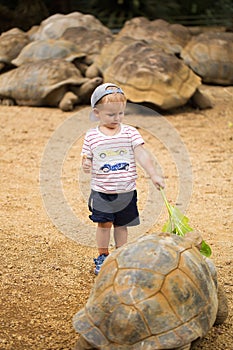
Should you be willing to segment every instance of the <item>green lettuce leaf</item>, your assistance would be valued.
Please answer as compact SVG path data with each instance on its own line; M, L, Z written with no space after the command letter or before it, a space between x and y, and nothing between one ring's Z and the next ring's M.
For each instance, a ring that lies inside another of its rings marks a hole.
M162 229L163 232L167 232L175 234L180 236L184 236L187 232L189 232L193 231L193 227L192 229L188 224L189 220L177 207L171 205L168 201L162 188L160 188L161 193L165 204L168 211L169 217L168 221L165 223ZM203 256L209 257L212 253L210 246L203 240L202 242L200 251Z

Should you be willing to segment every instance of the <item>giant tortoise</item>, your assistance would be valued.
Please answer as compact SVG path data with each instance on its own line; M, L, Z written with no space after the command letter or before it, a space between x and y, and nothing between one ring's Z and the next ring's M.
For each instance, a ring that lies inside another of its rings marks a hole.
M212 107L212 103L207 95L201 89L201 78L197 75L180 59L174 54L163 48L154 41L140 40L134 39L133 36L122 36L120 32L111 43L103 48L100 53L95 59L93 64L88 67L88 75L92 68L95 74L102 75L105 81L110 81L122 87L129 101L137 103L149 103L158 107L163 110L167 110L185 105L191 99L194 105L202 109Z
M0 72L2 72L11 68L13 68L12 61L20 53L24 46L25 46L29 43L29 39L28 35L21 30L17 28L13 28L7 32L3 32L0 37Z
M193 37L191 41L182 49L181 56L186 64L197 74L201 77L203 82L224 85L229 85L233 84L233 33L229 32L206 32Z
M73 12L68 14L55 14L49 17L42 21L36 32L31 35L32 40L56 39L59 39L63 34L67 28L74 27L80 27L80 26L92 29L93 30L98 30L102 31L106 33L111 33L110 29L103 25L97 18L92 15L88 14L84 14L80 12Z
M104 46L108 45L112 42L114 37L110 30L109 32L101 29L97 29L86 26L77 26L73 27L70 27L65 30L61 38L72 42L76 44L80 51L86 53L87 56L93 61L95 57L99 54L101 50Z
M10 71L0 75L0 99L1 103L10 105L15 103L19 105L36 106L45 106L58 107L64 111L68 111L72 110L76 104L84 103L88 102L91 94L96 87L97 86L102 83L102 78L98 77L91 79L83 76L79 70L70 62L59 59L49 59L35 62L26 63L19 67Z
M227 302L224 292L218 285L215 264L209 259L203 257L197 247L196 240L192 236L182 237L167 233L154 233L140 237L137 241L127 244L116 250L107 257L96 280L89 298L84 308L77 312L73 320L74 328L80 335L76 348L80 350L88 349L115 350L146 350L167 349L186 350L190 349L191 344L203 338L214 324L224 323L228 313Z
M25 63L30 62L36 62L41 60L50 59L63 59L72 62L76 60L83 61L85 62L86 55L73 43L69 41L65 40L58 40L48 39L46 40L40 40L31 42L23 48L19 54L12 62L14 65L19 66Z
M144 40L148 41L152 45L156 45L164 49L168 52L176 54L179 54L184 46L186 45L191 38L190 32L188 28L180 24L171 24L164 20L158 19L151 21L144 17L136 17L127 21L117 35L118 37L127 36L132 38L135 40Z
M97 65L103 75L105 81L110 81L122 87L128 99L132 102L141 103L145 102L153 104L164 110L175 108L184 105L194 96L201 84L201 78L194 73L183 61L179 59L173 54L169 53L158 47L153 47L147 42L142 40L136 41L131 38L125 37L113 42L110 46L111 51L107 46L93 63Z

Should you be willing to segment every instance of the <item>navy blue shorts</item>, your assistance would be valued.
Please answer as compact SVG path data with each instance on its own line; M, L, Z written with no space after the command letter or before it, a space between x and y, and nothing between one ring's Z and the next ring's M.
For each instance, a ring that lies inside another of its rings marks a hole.
M137 206L137 191L135 190L130 192L115 194L111 194L103 193L92 190L88 202L89 210L93 213L88 217L94 222L98 222L102 223L107 222L111 222L117 226L135 226L140 224L139 218L139 214Z

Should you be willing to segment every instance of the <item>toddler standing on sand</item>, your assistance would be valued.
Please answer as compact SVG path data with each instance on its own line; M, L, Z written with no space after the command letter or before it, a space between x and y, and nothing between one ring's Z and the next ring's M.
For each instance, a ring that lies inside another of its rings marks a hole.
M89 208L91 212L90 219L97 224L96 238L99 256L94 259L95 265L95 274L98 274L103 263L109 253L110 232L112 227L114 228L114 239L116 248L120 247L127 242L128 232L127 226L134 226L139 224L139 214L137 206L137 201L136 180L137 176L136 167L136 161L141 165L150 177L157 189L164 188L164 182L162 178L158 176L150 156L143 146L144 142L140 134L136 128L122 123L126 106L127 99L121 88L114 84L110 83L104 83L96 88L91 97L91 105L92 107L91 118L99 121L98 126L87 131L84 141L82 151L82 165L84 172L91 173L91 192L89 200Z

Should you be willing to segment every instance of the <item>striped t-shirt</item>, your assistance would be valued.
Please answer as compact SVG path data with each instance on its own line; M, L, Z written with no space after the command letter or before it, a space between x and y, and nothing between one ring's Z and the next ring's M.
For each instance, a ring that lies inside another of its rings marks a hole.
M120 132L112 136L107 136L100 131L98 127L90 129L86 134L85 137L82 150L82 155L86 155L88 158L92 158L92 171L91 188L96 191L106 193L119 193L133 191L136 187L136 180L137 176L134 152L135 147L144 143L144 141L137 129L131 126L121 124L121 128Z

